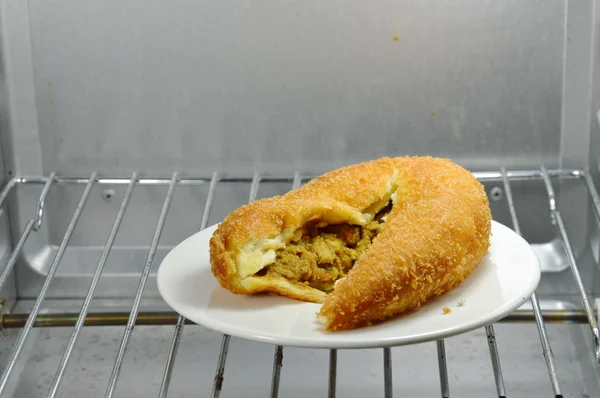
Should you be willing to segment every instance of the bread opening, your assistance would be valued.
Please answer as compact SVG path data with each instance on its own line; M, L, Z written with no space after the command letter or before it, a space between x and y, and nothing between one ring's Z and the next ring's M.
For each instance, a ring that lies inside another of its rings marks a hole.
M275 250L275 261L255 274L257 276L273 275L283 277L291 281L303 283L325 292L332 291L337 280L346 276L358 258L365 252L382 228L388 214L393 206L391 200L384 208L377 212L373 219L365 225L337 224L323 225L324 223L313 223L308 225L283 247Z

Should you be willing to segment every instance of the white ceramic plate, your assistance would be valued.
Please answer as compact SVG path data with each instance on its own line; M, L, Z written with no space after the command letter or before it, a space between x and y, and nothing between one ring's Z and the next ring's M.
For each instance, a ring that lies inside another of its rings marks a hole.
M160 266L157 277L158 288L165 301L177 312L198 324L229 335L257 341L281 345L320 348L367 348L410 344L441 339L478 328L503 318L523 304L537 288L541 272L538 259L528 243L512 230L493 221L490 251L470 277L453 290L438 297L423 305L419 311L397 317L373 326L343 332L325 333L315 316L321 304L308 303L277 296L259 295L255 296L235 295L219 286L210 269L209 256L209 240L217 225L215 225L193 235L174 248L166 257ZM452 311L446 315L441 310L446 307Z

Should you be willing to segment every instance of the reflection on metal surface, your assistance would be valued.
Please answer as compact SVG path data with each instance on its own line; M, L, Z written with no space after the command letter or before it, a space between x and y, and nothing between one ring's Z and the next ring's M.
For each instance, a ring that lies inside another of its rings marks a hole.
M596 362L600 366L600 333L598 327L596 318L581 275L579 267L576 261L567 231L561 214L557 207L557 202L553 186L544 166L541 167L545 185L547 190L552 222L558 227L567 255L572 272L574 278L578 288L582 304L585 310L587 318L592 334L592 340L594 347Z
M542 268L542 272L560 272L569 268L569 262L568 264L567 256L563 242L559 239L555 239L545 243L532 243L531 246L539 259Z
M540 170L532 169L530 170L520 170L506 171L506 176L512 181L520 181L543 180L543 175ZM562 179L576 179L581 178L584 174L581 170L573 169L547 169L546 171L549 177L558 177ZM213 178L209 176L181 176L178 182L179 186L192 185L209 185ZM503 181L503 177L502 172L496 171L488 171L480 172L474 171L473 174L480 182L499 182ZM85 177L73 177L61 175L55 176L55 183L59 185L84 184L89 180ZM142 177L138 179L138 185L170 185L171 178L150 177ZM44 184L50 177L30 176L22 176L12 180L16 183L23 184ZM97 185L126 185L130 183L130 178L116 178L99 177L96 182ZM244 177L233 177L224 175L219 178L219 183L252 183L254 179L254 173L250 176ZM267 183L271 182L278 183L293 183L296 177L266 176L261 176L261 183ZM303 176L301 179L302 183L316 177L315 176Z
M556 368L554 357L547 333L547 331L542 312L542 307L535 291L531 296L530 301L534 316L537 326L544 357L546 361L548 372L554 393L557 398L562 396L560 384ZM505 190L514 231L518 234L522 236L522 234L515 207L511 186L504 167L501 170L503 177L503 183Z
M92 312L87 315L83 324L85 326L119 326L126 325L129 318L129 312ZM179 316L177 313L169 311L139 311L134 325L176 325ZM548 310L541 312L546 323L567 323L586 324L587 320L585 310ZM61 327L74 326L80 313L71 312L68 313L39 314L32 327ZM19 328L24 326L30 314L20 313L18 314L7 314L0 317L0 328ZM514 323L535 322L533 310L518 310L497 322L506 323ZM186 319L185 324L194 325L195 323Z

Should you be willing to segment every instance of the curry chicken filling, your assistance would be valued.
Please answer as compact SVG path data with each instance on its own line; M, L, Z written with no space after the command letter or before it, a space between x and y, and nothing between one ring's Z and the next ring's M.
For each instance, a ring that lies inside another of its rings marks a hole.
M283 248L277 249L275 262L260 271L256 276L270 275L283 277L291 281L304 283L314 288L327 292L332 291L337 280L346 276L358 258L364 253L381 230L391 208L391 204L376 214L373 220L363 226L346 224L327 225L323 226L316 224L307 226L299 240L290 242Z

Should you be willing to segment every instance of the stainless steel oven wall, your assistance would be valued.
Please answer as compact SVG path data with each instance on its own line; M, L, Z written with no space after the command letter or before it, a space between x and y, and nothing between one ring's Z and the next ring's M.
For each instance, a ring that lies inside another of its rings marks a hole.
M0 210L0 265L0 273L2 273L11 255L11 240L10 225L9 210L7 206L3 206ZM7 299L8 303L13 302L16 296L16 287L15 278L14 274L9 276L9 279L6 284L0 292L0 297ZM5 174L2 151L2 144L0 141L0 187L4 187L8 181L5 177L4 172ZM3 130L2 124L0 124L0 137ZM0 309L4 303L0 302ZM0 86L0 92L2 89ZM2 80L1 75L0 80Z
M8 95L6 70L4 66L4 54L0 50L0 191L11 180L5 167L5 157L3 151L5 147L4 142L10 129L10 118L8 110ZM10 227L9 208L5 205L0 210L0 274L4 271L7 262L11 254L11 240ZM13 274L2 290L0 290L0 297L13 301L16 295L15 279Z
M6 16L15 30L29 26L33 67L33 79L43 170L69 174L87 174L95 169L112 174L130 173L133 169L160 174L173 169L202 174L213 168L238 172L254 169L318 172L337 165L379 156L412 153L449 156L470 167L487 169L503 162L515 167L559 164L561 93L565 2L536 0L499 2L465 0L442 3L433 0L357 2L294 1L275 4L271 1L199 2L124 1L30 0L27 8L4 0Z
M590 29L591 43L590 59L591 71L591 76L589 85L591 98L590 103L590 110L588 119L590 134L590 145L589 166L590 172L597 185L600 181L600 88L600 18L600 10L596 7L591 17L592 25Z
M4 184L8 179L23 173L38 174L42 172L42 164L40 138L33 73L33 62L30 36L29 11L26 2L14 2L0 1L0 142L2 146L0 153L2 157L0 178ZM27 221L32 217L36 202L35 195L39 195L39 189L33 186L33 189L17 190L13 189L8 198L8 205L3 208L0 223L0 247L2 247L2 256L6 258L10 255L8 241L16 242ZM6 292L0 292L2 298L8 299L10 304L17 295L17 277L20 268L27 269L30 268L17 266L6 285ZM39 247L51 247L46 234L45 223L35 236ZM26 260L24 265L30 266L30 262ZM29 285L29 279L25 277L25 283ZM1 264L6 265L5 259Z
M8 135L10 168L17 174L87 176L94 170L109 176L129 176L134 169L150 176L169 176L172 171L209 177L214 172L250 175L255 171L288 175L297 170L308 176L340 165L384 155L425 154L448 156L474 170L514 169L548 167L582 167L587 160L588 145L569 134L579 136L577 107L564 109L563 97L576 97L579 80L563 79L563 66L578 63L571 55L564 64L566 17L582 17L593 2L580 1L568 15L565 0L489 1L378 1L361 4L347 0L326 3L315 1L275 3L267 1L182 2L92 0L80 3L72 0L15 2L0 0L6 73L10 81L8 106L13 119ZM49 297L82 296L85 292L125 187L96 187L52 286ZM164 187L137 187L97 296L110 297L133 292L165 191ZM18 279L20 297L35 297L81 193L82 186L54 186L49 197L44 227L27 241ZM155 265L167 249L198 228L207 187L196 190L180 187L177 191ZM557 238L546 229L523 226L528 238L554 259L548 270L566 268ZM588 203L565 208L577 255L584 255ZM20 231L33 214L40 187L20 187L14 204L19 206L13 231ZM220 188L211 223L247 200L247 191L227 184ZM547 216L543 186L526 194L527 221ZM582 185L559 187L561 198L581 198ZM156 295L154 284L148 284L147 295Z
M591 21L590 33L591 41L591 48L589 52L590 62L588 63L591 67L591 77L589 87L591 97L589 114L587 120L589 124L590 138L589 171L596 187L600 187L600 50L599 44L600 42L600 10L597 3L591 14L591 18L583 20L586 21ZM590 251L593 256L595 269L598 269L598 264L600 264L600 217L596 217L592 215L588 220L590 227L589 239L590 245ZM600 297L600 278L596 277L594 281L593 289L596 297ZM587 90L580 90L584 98Z

